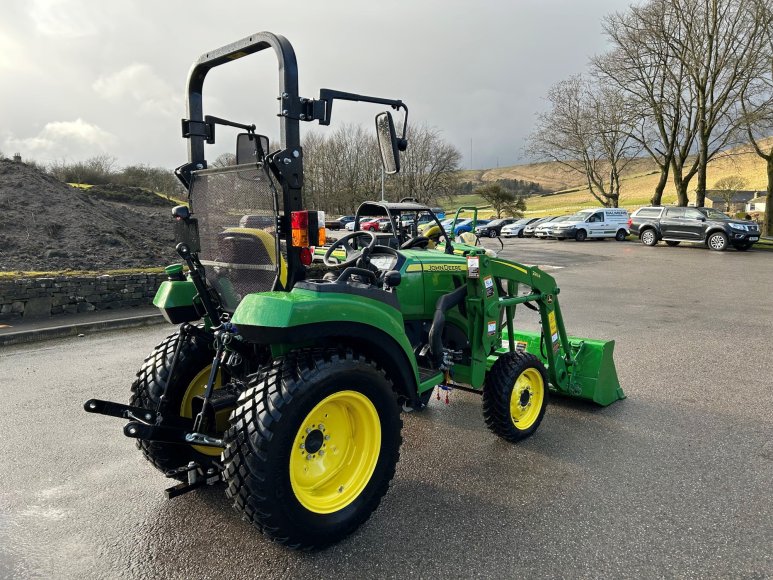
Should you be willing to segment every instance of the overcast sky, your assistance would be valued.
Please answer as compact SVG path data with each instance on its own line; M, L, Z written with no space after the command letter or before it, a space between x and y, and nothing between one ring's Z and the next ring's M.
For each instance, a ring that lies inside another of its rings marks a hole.
M98 154L113 155L121 166L140 163L173 168L186 160L185 142L180 135L180 120L185 114L183 95L189 67L200 54L262 30L282 34L294 45L298 64L301 96L316 97L322 87L405 100L410 109L410 121L435 126L463 152L463 166L479 168L510 165L523 159L522 147L550 85L584 69L590 56L606 48L600 22L603 15L626 8L630 0L406 0L379 2L335 0L310 1L94 0L4 0L0 26L0 150L7 156L16 152L42 162L57 160L77 161ZM278 136L276 59L266 51L212 71L204 87L205 113L251 123L274 139ZM336 103L331 128L313 126L325 132L342 123L372 123L379 106ZM207 158L233 149L233 136L224 129Z

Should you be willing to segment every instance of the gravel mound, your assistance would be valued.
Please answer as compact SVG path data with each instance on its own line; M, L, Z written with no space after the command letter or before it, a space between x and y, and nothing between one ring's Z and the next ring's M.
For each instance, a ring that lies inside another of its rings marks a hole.
M73 269L98 271L140 267L163 266L176 261L171 213L174 203L141 189L122 186L100 186L89 191L72 187L59 181L34 167L8 160L0 160L0 271L49 271Z

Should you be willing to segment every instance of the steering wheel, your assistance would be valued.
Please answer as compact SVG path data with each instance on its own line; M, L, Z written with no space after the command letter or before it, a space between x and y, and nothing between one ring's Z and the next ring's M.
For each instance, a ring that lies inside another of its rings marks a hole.
M406 250L418 247L419 248L426 249L429 243L430 239L424 236L418 236L407 241L400 246L400 249Z
M377 237L372 231L355 231L344 236L333 243L327 250L323 258L323 263L327 266L347 267L352 266L364 255L367 257L371 252L375 246L377 241ZM356 250L351 246L350 241L359 237L368 238L369 240L366 246L360 250ZM346 258L344 262L340 262L336 259L332 257L333 252L337 249L343 247L346 251Z

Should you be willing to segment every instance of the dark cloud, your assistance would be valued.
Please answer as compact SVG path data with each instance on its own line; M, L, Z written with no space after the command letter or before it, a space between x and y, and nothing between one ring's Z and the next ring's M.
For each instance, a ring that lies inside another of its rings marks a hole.
M474 167L512 164L521 158L522 141L531 129L534 113L544 106L542 98L551 84L585 68L589 56L605 48L599 21L605 13L626 8L621 0L465 1L403 1L371 3L337 0L297 3L238 1L216 3L200 0L94 2L89 0L12 0L0 20L0 106L5 118L0 131L0 150L8 154L18 150L44 161L110 152L121 164L142 163L172 167L185 159L185 144L180 137L179 119L185 115L182 96L189 65L199 54L264 29L284 35L294 44L299 63L301 93L314 98L322 87L400 98L409 103L412 121L436 126L463 152L465 166L470 165L470 141ZM214 71L205 87L205 106L209 113L255 123L273 137L276 133L277 68L266 53ZM337 103L333 123L354 122L371 123L377 107ZM230 148L226 134L210 157Z

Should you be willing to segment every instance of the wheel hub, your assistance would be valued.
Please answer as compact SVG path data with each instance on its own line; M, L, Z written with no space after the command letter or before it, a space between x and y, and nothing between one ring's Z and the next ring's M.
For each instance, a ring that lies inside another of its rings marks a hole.
M324 442L324 435L322 431L318 428L313 430L309 433L305 439L305 450L310 454L314 454L318 452L322 447Z
M510 412L512 423L517 429L524 430L532 426L537 420L540 414L544 397L545 386L542 376L536 368L526 368L515 381L510 400Z

